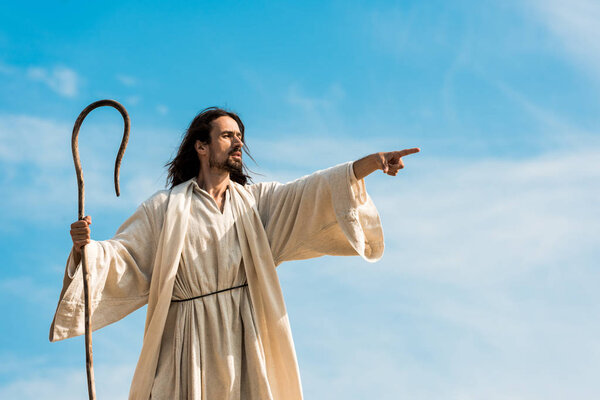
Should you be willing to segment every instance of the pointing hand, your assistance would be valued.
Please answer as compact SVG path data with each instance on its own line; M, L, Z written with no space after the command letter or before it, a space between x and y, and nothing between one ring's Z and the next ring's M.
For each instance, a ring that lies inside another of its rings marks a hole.
M380 169L385 173L391 176L395 176L400 169L404 168L402 157L420 152L420 148L412 148L399 151L395 151L382 153L377 153L379 165L379 169Z

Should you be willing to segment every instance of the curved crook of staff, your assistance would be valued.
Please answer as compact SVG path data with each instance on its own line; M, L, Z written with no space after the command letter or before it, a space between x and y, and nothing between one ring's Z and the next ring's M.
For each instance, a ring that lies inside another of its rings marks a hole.
M120 196L119 179L119 174L121 161L125 151L129 137L130 123L129 115L123 106L116 101L107 99L94 102L85 108L78 117L74 125L72 136L72 152L77 176L78 188L78 219L83 219L85 215L84 206L84 182L80 158L78 148L78 136L81 125L86 116L94 109L104 106L109 106L118 110L121 114L124 120L124 132L122 141L117 156L115 164L114 177L116 195ZM89 400L96 400L93 365L92 343L91 312L90 275L88 269L86 257L85 246L81 250L85 311L85 331L86 365Z

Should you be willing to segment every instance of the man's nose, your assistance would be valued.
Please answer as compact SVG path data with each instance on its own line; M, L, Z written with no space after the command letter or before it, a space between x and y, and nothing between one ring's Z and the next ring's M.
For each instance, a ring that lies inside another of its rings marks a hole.
M240 145L238 146L243 147L243 143L242 138L238 137L239 136L234 136L234 145Z

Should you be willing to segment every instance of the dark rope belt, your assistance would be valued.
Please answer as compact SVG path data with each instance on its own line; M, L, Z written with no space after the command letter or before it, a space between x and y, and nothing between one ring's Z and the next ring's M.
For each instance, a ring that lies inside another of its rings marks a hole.
M176 300L172 300L172 302L183 302L198 299L204 297L205 297L223 292L232 290L246 286L248 286L248 283L246 283L241 285L225 289L202 295L186 299Z

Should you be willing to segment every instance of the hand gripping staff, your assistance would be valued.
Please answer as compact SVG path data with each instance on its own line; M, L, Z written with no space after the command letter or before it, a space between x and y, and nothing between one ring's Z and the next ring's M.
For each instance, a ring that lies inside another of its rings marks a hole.
M115 164L114 178L116 195L120 196L119 181L119 176L120 164L126 148L129 136L130 125L130 121L128 113L122 105L116 101L107 99L94 102L85 108L78 117L74 125L72 136L72 152L77 176L78 188L78 216L79 220L83 219L85 215L84 210L84 183L81 162L79 157L78 144L78 137L80 126L87 115L94 109L104 106L109 106L118 110L121 114L124 120L124 132L122 141L117 156ZM85 330L86 364L87 377L89 400L96 400L93 366L91 316L91 310L90 275L88 269L86 257L85 246L82 246L81 254L85 310Z

